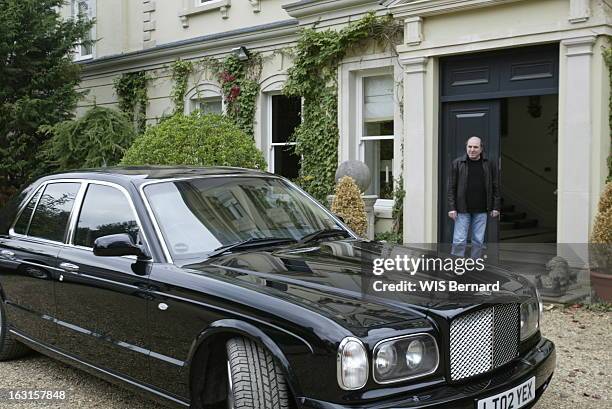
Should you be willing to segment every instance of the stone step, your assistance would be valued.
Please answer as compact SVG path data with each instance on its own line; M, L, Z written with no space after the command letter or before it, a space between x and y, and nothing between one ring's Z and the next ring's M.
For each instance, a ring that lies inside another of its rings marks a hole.
M501 215L501 221L504 222L517 221L523 219L525 219L527 215L525 212L502 212Z

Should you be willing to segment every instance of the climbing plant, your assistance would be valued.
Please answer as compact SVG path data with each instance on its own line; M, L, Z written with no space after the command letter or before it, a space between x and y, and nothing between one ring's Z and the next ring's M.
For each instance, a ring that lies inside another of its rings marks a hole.
M306 190L322 202L333 191L335 171L337 166L337 156L339 133L337 123L338 101L337 71L339 63L352 48L374 41L386 46L393 46L398 41L403 28L389 15L380 17L370 13L363 18L338 31L330 30L303 29L296 47L294 65L288 71L289 77L284 89L286 95L302 97L304 101L301 125L296 129L293 137L296 142L295 152L302 157L300 176L300 182Z
M174 112L175 114L184 112L184 101L188 83L189 76L192 72L194 68L193 62L178 59L171 65L172 79L174 83L171 96L172 101L174 105Z
M262 66L261 57L257 54L251 53L248 60L240 60L233 54L229 56L219 65L217 65L218 73L217 75L221 85L226 109L226 115L237 124L237 126L249 135L253 137L254 119L256 108L256 102L259 91L259 82Z
M124 112L133 123L135 122L139 133L144 132L146 125L146 111L148 98L147 95L147 76L145 71L140 71L136 72L131 72L123 74L115 80L114 87L119 100L119 109Z
M610 93L609 100L609 131L611 139L611 146L607 161L608 165L608 171L609 171L607 180L608 182L612 181L612 93ZM609 48L604 49L603 55L607 66L608 66L609 80L609 85L612 89L612 47L607 47Z

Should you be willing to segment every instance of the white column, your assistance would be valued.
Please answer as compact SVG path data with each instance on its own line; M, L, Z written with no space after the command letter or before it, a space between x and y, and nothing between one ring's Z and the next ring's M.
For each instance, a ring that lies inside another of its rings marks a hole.
M592 76L592 62L593 46L596 40L595 36L588 36L561 41L561 67L565 67L564 73L560 76L559 93L563 104L562 115L559 119L559 139L558 192L557 198L558 204L557 239L559 243L587 243L589 239L589 226L591 219L590 179L592 131L591 118Z
M403 238L405 243L426 243L426 222L428 212L426 208L426 165L425 161L426 143L426 136L425 132L426 124L426 72L428 57L400 59L404 69L404 170L403 174L404 180L404 188L406 193L404 201Z

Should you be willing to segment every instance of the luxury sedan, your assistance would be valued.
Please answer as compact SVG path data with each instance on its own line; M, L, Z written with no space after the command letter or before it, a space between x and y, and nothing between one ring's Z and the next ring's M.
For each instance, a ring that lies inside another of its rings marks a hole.
M405 254L405 247L364 240L353 233L346 224L287 179L261 171L232 168L146 168L84 170L47 176L30 185L4 207L0 223L0 360L15 359L33 349L175 407L214 408L244 408L377 409L392 408L519 409L533 406L549 384L555 367L555 346L540 335L539 294L527 281L496 266L487 267L486 278L499 284L501 297L486 291L465 298L446 292L424 291L381 294L369 291L371 281L386 278L371 275L371 260ZM452 272L428 272L430 281L457 278ZM426 279L425 271L407 275L409 280Z

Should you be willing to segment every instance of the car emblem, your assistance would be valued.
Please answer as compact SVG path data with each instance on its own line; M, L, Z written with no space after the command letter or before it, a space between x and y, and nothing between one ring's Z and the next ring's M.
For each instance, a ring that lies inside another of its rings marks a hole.
M163 311L167 310L168 309L168 305L164 303L159 303L158 308Z

